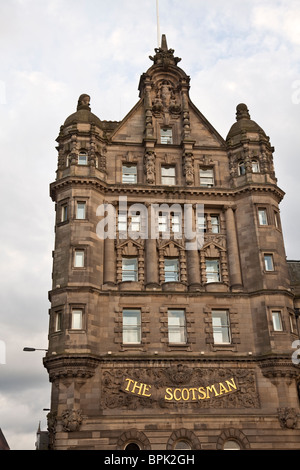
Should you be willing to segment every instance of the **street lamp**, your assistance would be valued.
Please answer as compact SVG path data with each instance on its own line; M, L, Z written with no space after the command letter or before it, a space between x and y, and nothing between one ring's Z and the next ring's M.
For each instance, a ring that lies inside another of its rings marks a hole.
M25 347L24 346L23 351L27 352L40 351L49 351L46 349L33 348L29 347Z

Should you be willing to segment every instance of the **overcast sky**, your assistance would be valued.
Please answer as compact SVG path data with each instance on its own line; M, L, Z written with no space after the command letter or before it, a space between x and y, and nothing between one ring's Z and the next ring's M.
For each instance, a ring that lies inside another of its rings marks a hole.
M139 77L152 65L149 57L157 46L156 0L4 0L0 0L0 102L1 188L2 214L0 230L1 255L0 324L0 346L6 345L5 364L0 364L0 426L12 450L33 450L39 421L46 430L46 409L50 404L50 387L46 371L42 365L43 352L23 353L23 346L47 348L48 316L48 292L51 288L52 254L54 243L54 206L49 196L49 184L54 181L57 161L56 138L66 117L75 112L79 95L86 92L90 95L92 112L103 120L121 120L137 102ZM181 57L180 67L191 77L191 97L193 102L224 138L235 121L236 105L241 102L247 103L252 118L265 130L275 148L274 163L279 186L287 193L280 207L288 259L300 259L299 239L300 225L299 209L300 125L300 0L184 0L160 0L160 32L166 34L169 48L175 49L175 55Z

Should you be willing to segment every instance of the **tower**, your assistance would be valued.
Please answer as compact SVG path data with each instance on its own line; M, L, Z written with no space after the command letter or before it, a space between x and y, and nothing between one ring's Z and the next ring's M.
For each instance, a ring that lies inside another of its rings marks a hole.
M281 442L284 448L299 448L299 366L292 361L292 343L299 337L280 221L279 205L285 193L277 186L273 164L273 148L267 135L251 118L246 104L238 104L236 119L224 140L192 102L189 95L190 78L178 65L179 61L163 35L161 45L150 58L154 64L140 77L139 101L121 122L105 122L91 112L89 95L80 95L76 112L66 119L57 138L58 162L56 179L49 188L56 208L55 243L53 254L53 286L50 294L49 348L44 361L52 384L51 405L48 423L52 448L57 450L86 449L140 449L147 450L244 448L249 449L273 449Z

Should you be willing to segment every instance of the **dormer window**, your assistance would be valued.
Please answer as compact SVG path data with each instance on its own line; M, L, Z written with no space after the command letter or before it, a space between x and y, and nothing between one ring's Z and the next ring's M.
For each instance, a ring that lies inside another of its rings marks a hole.
M81 151L78 156L78 165L87 165L88 163L88 157L86 152L85 151Z
M161 128L160 132L160 136L161 144L172 144L173 142L172 129L170 128Z

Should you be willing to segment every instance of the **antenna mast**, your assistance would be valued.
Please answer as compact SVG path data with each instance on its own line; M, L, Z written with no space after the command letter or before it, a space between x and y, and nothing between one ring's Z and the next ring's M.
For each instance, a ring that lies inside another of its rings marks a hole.
M158 49L160 46L160 30L159 13L159 0L156 0L156 5L157 21L157 37Z

